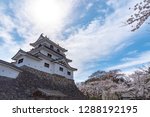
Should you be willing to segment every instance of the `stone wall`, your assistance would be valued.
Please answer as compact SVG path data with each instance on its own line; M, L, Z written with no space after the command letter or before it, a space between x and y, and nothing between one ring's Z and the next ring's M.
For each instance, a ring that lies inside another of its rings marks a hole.
M16 79L2 78L0 79L0 99L35 99L33 96L33 93L39 88L50 90L54 90L59 91L66 95L68 96L60 99L87 99L78 89L75 84L73 80L68 79L61 76L55 75L51 75L47 73L36 70L32 68L26 67L28 66L23 66L21 69L23 70ZM47 99L56 99L53 97L49 98ZM4 85L1 86L1 83L2 84ZM40 96L39 99L41 99ZM38 99L37 97L35 98Z
M15 79L10 78L2 76L0 76L0 99L13 99L17 98L17 94L16 96L17 92L17 90L16 92L17 88Z

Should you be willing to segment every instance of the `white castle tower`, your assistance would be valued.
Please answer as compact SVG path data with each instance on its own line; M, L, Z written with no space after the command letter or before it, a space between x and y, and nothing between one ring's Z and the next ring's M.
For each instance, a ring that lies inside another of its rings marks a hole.
M42 71L47 73L60 75L65 77L69 79L73 79L73 72L78 70L72 67L67 63L71 62L73 61L67 58L66 57L65 52L67 52L67 50L58 45L42 34L41 34L37 41L33 43L29 44L34 47L33 48L33 49L27 52L24 51L20 49L12 59L15 60L14 65L16 65L18 67L24 66L25 65L32 68Z

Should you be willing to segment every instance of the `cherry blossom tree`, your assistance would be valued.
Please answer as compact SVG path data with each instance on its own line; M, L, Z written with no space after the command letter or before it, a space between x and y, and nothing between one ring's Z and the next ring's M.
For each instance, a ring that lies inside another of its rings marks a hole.
M113 99L150 99L150 67L146 67L146 68L143 67L127 77L128 76L126 76L118 70L114 70L106 72L102 72L106 74L100 75L98 75L99 77L95 77L91 78L84 82L79 86L80 91L82 92L90 98L88 99L102 99L106 100ZM95 72L99 74L103 73L101 72ZM95 75L97 76L97 74Z
M150 99L150 68L148 68L146 69L139 70L134 72L136 73L134 73L129 76L131 79L131 85L129 89L127 90L130 95L131 95L136 99Z
M131 25L132 28L131 31L134 31L140 28L148 19L150 15L150 0L145 0L141 2L136 4L133 8L129 8L129 10L133 10L134 13L130 16L131 17L127 19L126 23L129 25Z
M121 99L121 95L120 95L123 90L124 92L124 88L125 90L127 86L124 79L123 81L124 74L120 73L120 70L110 70L112 71L104 72L97 72L93 73L95 74L94 77L92 73L93 78L89 77L91 78L89 79L83 83L79 87L80 91L84 93L86 95L91 99L106 99L104 100L113 99ZM96 74L95 73L98 73L98 75ZM103 75L100 74L103 73Z

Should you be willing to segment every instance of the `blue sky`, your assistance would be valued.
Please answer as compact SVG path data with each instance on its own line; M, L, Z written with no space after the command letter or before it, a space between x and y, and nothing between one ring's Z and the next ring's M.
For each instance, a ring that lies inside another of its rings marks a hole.
M27 51L31 49L28 43L34 42L39 36L42 32L54 41L58 43L64 47L68 50L67 56L74 61L70 64L79 69L75 74L75 81L77 82L86 80L90 74L98 70L102 70L121 69L127 74L131 73L138 68L144 65L149 65L150 59L150 45L149 36L150 34L149 25L144 24L138 31L131 32L131 26L124 26L124 23L127 19L132 13L132 10L129 10L129 7L133 7L136 3L142 1L140 0L85 0L19 0L1 0L0 3L0 59L2 59L10 62L13 55L21 48Z

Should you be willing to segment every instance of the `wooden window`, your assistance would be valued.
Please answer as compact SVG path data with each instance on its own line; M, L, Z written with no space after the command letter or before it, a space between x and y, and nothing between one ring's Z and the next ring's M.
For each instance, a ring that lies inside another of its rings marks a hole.
M51 58L52 56L52 55L48 53L47 56Z
M57 51L58 52L60 53L60 50L58 48Z
M68 71L67 74L70 75L71 75L71 72Z
M18 64L22 63L23 62L23 58L18 60Z
M44 63L44 66L48 68L49 68L49 64L48 63Z
M38 47L41 47L42 45L40 43Z
M63 68L61 67L59 67L59 70L63 72Z
M54 49L53 45L50 45L50 48L53 49Z

